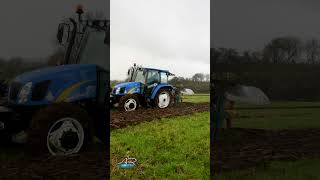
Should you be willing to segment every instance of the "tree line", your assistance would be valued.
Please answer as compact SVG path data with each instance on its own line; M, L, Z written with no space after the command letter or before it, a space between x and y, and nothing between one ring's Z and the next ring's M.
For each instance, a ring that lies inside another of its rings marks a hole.
M317 78L320 74L320 40L315 38L304 40L291 36L285 36L272 39L261 49L252 51L240 51L230 48L215 48L211 49L211 63L214 63L214 70L211 74L212 80L220 79L216 77L223 77L224 79L234 81L241 84L251 85L260 88L273 100L287 100L316 101L320 101L320 85Z
M298 63L311 64L320 64L320 40L316 38L312 38L307 40L303 40L297 37L291 36L284 36L282 37L278 37L271 40L260 50L251 50L239 51L235 49L231 48L219 47L211 49L211 57L215 63L239 64L248 63L262 63L285 64L294 64Z

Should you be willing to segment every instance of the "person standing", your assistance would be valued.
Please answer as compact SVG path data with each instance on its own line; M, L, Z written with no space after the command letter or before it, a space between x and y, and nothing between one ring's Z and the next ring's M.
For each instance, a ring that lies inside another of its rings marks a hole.
M225 104L225 111L226 127L228 128L232 128L234 119L238 116L238 114L235 109L235 102L231 100L226 99Z

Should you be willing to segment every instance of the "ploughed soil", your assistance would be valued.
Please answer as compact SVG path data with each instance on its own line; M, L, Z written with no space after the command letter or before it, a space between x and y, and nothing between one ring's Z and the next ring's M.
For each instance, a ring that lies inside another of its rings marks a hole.
M243 169L259 166L267 166L270 161L279 160L297 160L303 158L307 158L320 157L320 129L310 129L288 130L273 130L251 129L231 128L233 129L220 129L215 131L215 137L213 143L211 161L213 164L213 172L218 173L228 171Z
M107 179L109 171L109 167L107 164L107 148L98 152L87 152L66 157L58 156L43 155L36 157L26 157L25 159L21 158L17 160L4 160L0 161L0 179L24 179L28 180L35 179L33 180L52 179L56 180L79 179L95 179L99 180L103 179Z
M135 111L131 112L121 112L117 111L111 112L111 120L110 125L111 129L117 129L124 128L128 126L137 124L142 122L155 120L167 117L179 116L193 114L193 113L209 111L209 103L189 103L185 102L178 105L173 106L169 108L162 109L158 108L141 108Z
M48 154L45 154L33 156L23 147L11 147L11 145L5 145L0 142L0 155L9 154L9 156L0 160L0 179L63 179L107 179L110 172L107 162L109 158L108 152L109 152L108 148L103 146L94 148L76 155L66 157L52 156ZM137 124L145 121L149 121L166 117L186 115L198 112L209 111L209 103L197 104L187 103L183 103L166 109L146 108L148 109L142 108L134 112L112 112L110 125L112 129L123 128L129 125ZM12 155L17 157L11 157Z

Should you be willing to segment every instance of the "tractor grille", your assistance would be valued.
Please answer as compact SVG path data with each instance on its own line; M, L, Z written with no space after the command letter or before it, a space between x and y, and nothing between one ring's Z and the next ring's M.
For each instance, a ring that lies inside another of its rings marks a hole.
M120 90L119 94L120 92L120 94L124 93L126 88L125 87L121 87Z
M126 88L125 87L121 87L119 93L121 94L125 92ZM116 94L116 92L117 88L113 88L115 89L112 89L112 93L115 94Z
M34 85L32 92L31 100L33 101L37 101L41 100L46 96L48 89L49 86L51 81L49 80L45 80L47 81L43 81L38 83Z
M12 82L14 83L11 83L10 89L9 96L11 100L16 100L19 92L21 90L22 86L22 84L17 82Z

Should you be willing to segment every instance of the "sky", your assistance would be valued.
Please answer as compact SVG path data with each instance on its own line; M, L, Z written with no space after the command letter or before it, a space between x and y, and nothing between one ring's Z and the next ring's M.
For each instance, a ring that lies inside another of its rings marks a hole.
M112 80L125 80L127 71L135 62L138 65L169 70L177 76L190 77L196 73L210 73L210 0L116 0L111 0L110 21L111 26L110 41L110 49L111 53L110 58L110 76Z
M260 49L273 38L287 35L299 37L303 39L308 39L313 37L320 38L320 24L319 20L320 14L320 1L314 0L250 0L212 0L211 15L211 38L212 36L211 47L222 47L235 48L241 50L248 50L246 49L256 50Z
M56 35L57 27L63 18L73 15L78 4L82 4L85 11L89 11L96 12L96 11L103 12L108 15L109 8L107 8L107 0L56 0L52 1L36 0L29 0L25 1L17 0L2 0L0 8L0 20L1 24L0 33L0 57L5 58L19 57L32 58L44 58L50 55L55 47L54 44Z

